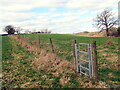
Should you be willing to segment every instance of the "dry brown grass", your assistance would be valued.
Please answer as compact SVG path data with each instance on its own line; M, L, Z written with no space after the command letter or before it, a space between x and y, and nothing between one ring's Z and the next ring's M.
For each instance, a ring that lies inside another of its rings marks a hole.
M110 45L111 46L115 44L112 40L108 40L107 42L106 40L106 45Z
M102 49L98 50L98 52L102 52L110 50L107 48Z
M94 88L92 87L97 88L107 88L108 86L104 83L105 82L99 81L97 85L93 85L91 81L88 81L90 82L82 83L80 84L84 86L84 88Z
M14 59L19 59L25 56L24 55L23 53L22 55L18 53L19 54L13 53L12 52L12 56L14 56Z
M101 45L96 48L105 48Z

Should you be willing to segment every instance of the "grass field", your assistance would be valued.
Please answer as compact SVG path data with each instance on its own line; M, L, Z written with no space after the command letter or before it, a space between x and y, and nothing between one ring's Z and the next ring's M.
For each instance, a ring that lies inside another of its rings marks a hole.
M107 37L85 37L72 35L58 34L28 34L24 35L20 35L20 37L28 41L30 44L35 45L40 48L42 48L46 50L46 52L51 52L51 49L50 42L49 38L52 38L54 48L57 55L59 57L64 60L66 60L70 62L73 62L74 61L73 54L73 40L77 40L77 43L90 43L94 40L98 41L97 42L98 61L99 75L99 80L106 83L109 86L107 87L115 88L119 86L118 84L119 80L117 79L119 79L118 74L119 76L118 67L118 42L119 38ZM80 79L81 75L78 75L79 78L75 79L76 75L74 73L70 73L68 74L71 79L69 81L69 85L64 85L59 82L59 81L62 76L60 73L59 76L55 77L51 74L53 73L46 73L42 71L39 71L39 72L33 69L31 64L32 62L30 58L34 57L36 56L28 52L18 44L18 42L6 36L4 36L3 39L3 59L3 76L5 76L3 82L3 86L10 87L35 87L68 87L68 88L72 87L76 88L75 87L83 88L88 86L89 88L88 81L90 79L86 79L86 77L82 75L82 79ZM82 86L81 82L84 82L85 86ZM39 41L37 40L40 40L40 46L37 45L39 45L38 43ZM94 85L90 87L95 87ZM100 84L99 82L99 84L97 83L99 86Z

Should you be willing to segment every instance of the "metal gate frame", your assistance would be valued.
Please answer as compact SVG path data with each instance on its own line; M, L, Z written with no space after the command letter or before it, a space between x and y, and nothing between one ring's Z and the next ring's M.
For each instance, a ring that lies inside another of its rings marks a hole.
M75 49L76 63L76 71L90 77L91 78L92 78L94 74L93 73L93 67L92 54L91 44L89 43L77 43L79 44L75 44ZM88 60L85 60L81 58L79 59L78 60L79 56L80 52L81 53L85 53L88 54ZM80 45L86 45L89 47L87 49L89 50L87 52L83 51L80 50ZM83 66L80 64L82 63L78 63L78 61L83 61L88 63L89 68L87 68ZM87 74L83 72L82 71L83 68L87 70L89 73L90 74ZM79 64L81 65L79 65L77 64Z

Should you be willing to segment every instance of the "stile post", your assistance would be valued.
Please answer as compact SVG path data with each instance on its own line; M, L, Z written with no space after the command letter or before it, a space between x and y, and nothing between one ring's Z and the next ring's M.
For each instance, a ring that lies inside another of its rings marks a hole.
M96 83L98 80L98 69L97 56L97 52L96 45L96 41L93 41L92 44L93 57L93 71L94 77L93 75L93 79Z
M52 39L50 37L50 41L52 52L54 53L55 52L53 46Z
M75 48L76 40L74 40L73 43L73 53L74 59L76 57L75 52Z
M74 40L73 43L73 53L74 59L75 69L75 73L76 71L76 59L75 48L76 40Z

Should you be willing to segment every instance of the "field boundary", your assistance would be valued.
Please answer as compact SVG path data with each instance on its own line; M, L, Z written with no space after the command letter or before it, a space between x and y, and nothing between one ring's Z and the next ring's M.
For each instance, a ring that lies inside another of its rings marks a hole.
M33 53L37 55L40 55L42 53L44 54L41 56L46 57L42 59L46 59L45 58L48 60L44 60L47 66L51 66L49 65L56 67L60 64L61 60L62 61L65 59L60 59L60 62L58 61L56 64L56 65L48 64L46 63L51 63L47 61L49 61L48 52L51 57L51 54L56 55L61 58L65 58L61 56L64 55L66 59L65 60L69 61L71 63L73 60L74 62L72 55L73 57L72 42L73 40L77 40L77 41L85 43L89 43L95 40L97 41L98 61L99 64L98 65L99 70L98 71L99 76L99 80L102 80L104 82L105 80L109 80L110 79L112 81L118 78L115 77L114 79L114 77L112 78L112 75L117 76L116 75L117 71L110 71L111 66L110 68L106 66L103 66L109 64L112 66L117 64L116 63L116 62L112 64L111 62L105 62L109 59L112 59L108 57L111 56L109 57L114 57L109 55L115 55L113 56L117 55L112 53L116 53L116 51L112 52L114 48L117 49L114 46L117 45L117 43L111 40L113 40L115 39L110 38L110 40L106 39L101 43L100 44L99 39L97 40L93 38L91 40L87 39L86 41L83 41L83 38L74 37L66 38L66 35L65 38L64 36L65 40L63 40L62 36L55 38L56 36L57 35L52 36L54 35L32 35L34 36L24 35L19 35L22 40L23 39L26 43L26 40L28 44L36 47L40 49L40 51L41 51L42 49L46 51L44 52L40 52L36 52L36 50L33 50L29 52ZM34 61L37 61L33 64L37 64L39 67L41 61L39 57ZM52 45L53 43L53 48L55 49L55 53L52 53ZM50 39L51 37L53 41L51 45L50 43ZM107 72L105 72L107 74L105 75L104 74L105 69L106 70L110 70ZM36 63L40 60L39 65ZM38 41L39 41L40 45L38 47ZM108 42L108 41L112 41L111 42L109 45ZM109 50L112 50L110 54L106 52L110 52L111 51ZM106 75L111 75L110 77L107 77L106 76L108 76ZM82 78L86 77L87 76L82 76ZM68 43L68 38L70 39ZM28 46L23 46L27 49L26 47ZM105 79L104 77L101 76L105 76L106 77ZM112 45L114 44L116 44L113 46L110 45ZM57 61L54 58L55 62ZM72 66L74 65L72 62ZM42 70L46 70L46 71L48 70L44 69ZM77 73L80 75L82 74ZM79 77L78 75L76 78ZM33 61L35 59L34 57ZM18 36L18 35L14 35L17 36ZM114 69L117 67L113 68ZM117 79L116 82L117 84ZM24 38L22 37L24 36ZM83 48L82 50L84 50ZM52 63L54 63L53 61ZM43 65L45 65L44 63ZM111 43L112 43L114 43L112 44ZM104 45L101 45L102 44ZM29 47L28 48L29 50ZM70 48L67 48L68 47Z

